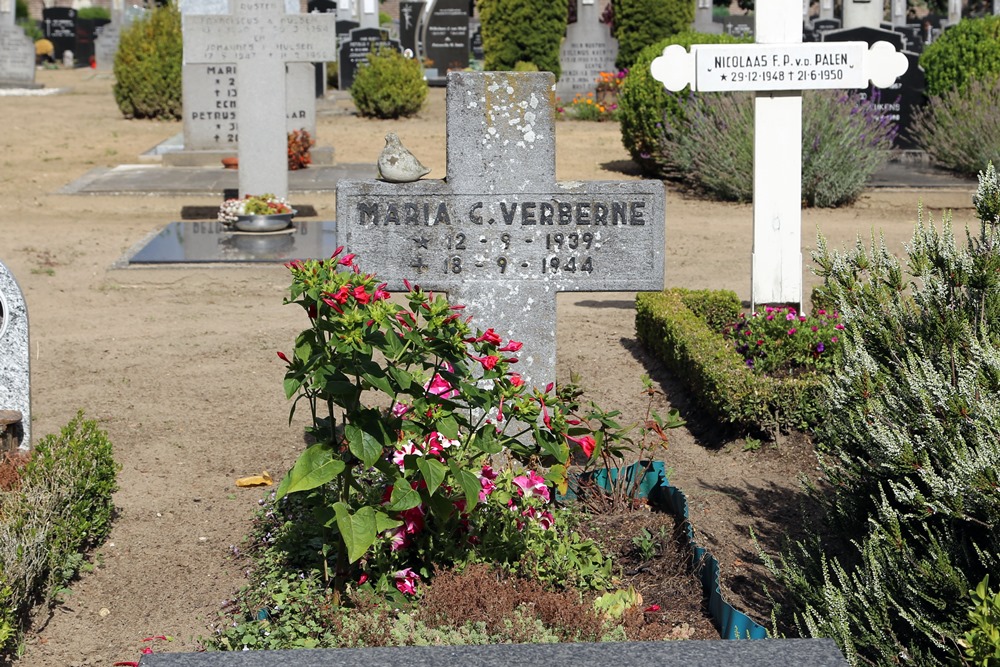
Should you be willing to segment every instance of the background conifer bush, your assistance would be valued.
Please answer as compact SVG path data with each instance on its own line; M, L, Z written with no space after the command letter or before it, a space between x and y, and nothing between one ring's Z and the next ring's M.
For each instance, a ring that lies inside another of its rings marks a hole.
M619 40L619 49L615 65L620 69L632 69L633 65L640 54L647 46L687 30L694 19L694 3L686 0L612 0L613 16L612 35Z
M427 96L428 84L424 79L420 65L416 60L407 58L394 49L383 49L379 53L370 55L367 63L362 65L358 70L350 90L355 105L362 116L389 119L412 116L420 110Z
M182 116L182 50L181 15L175 4L171 3L155 8L146 16L135 21L122 32L113 67L116 82L113 87L113 94L120 110L126 118L151 118L178 121Z
M541 71L552 71L558 79L561 71L559 60L560 45L566 29L567 17L566 3L547 0L478 0L478 7L482 28L483 45L485 53L484 69L488 71L513 71L519 62L532 63Z
M984 79L1000 74L1000 15L971 19L964 19L946 31L923 51L919 61L926 73L926 91L929 96L937 96L953 90L963 90L973 79Z

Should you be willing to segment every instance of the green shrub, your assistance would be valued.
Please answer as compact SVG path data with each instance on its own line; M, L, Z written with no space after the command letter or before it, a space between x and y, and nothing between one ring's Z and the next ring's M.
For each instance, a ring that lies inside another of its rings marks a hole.
M964 19L946 31L923 51L919 61L926 73L926 91L929 96L936 96L954 90L963 90L972 79L987 79L1000 73L1000 16L988 16L974 19Z
M21 27L25 34L34 41L44 38L44 33L36 21L27 18L23 19L18 19L16 23L19 27Z
M694 306L716 322L734 309L739 313L739 301L734 293L692 292L677 288L662 292L638 294L636 300L636 330L639 341L685 383L701 411L709 417L730 425L758 430L808 428L818 423L824 415L819 376L810 375L788 378L776 378L758 375L748 368L731 343L684 304L703 300L709 303L702 308Z
M664 39L686 31L694 20L694 3L686 0L612 0L614 19L611 33L619 40L619 48L615 64L619 70L631 69L637 58L648 45L657 43Z
M968 612L968 620L971 627L959 642L964 650L966 661L976 667L997 667L1000 663L1000 594L989 589L989 576L987 575L974 590L969 591L973 607Z
M951 90L930 98L928 104L919 109L914 119L913 132L920 145L933 159L937 164L967 175L975 175L981 166L991 161L1000 165L1000 116L995 112L1000 106L1000 75L994 75L987 79L969 78L963 90Z
M558 80L561 71L559 59L560 44L566 29L567 15L566 4L549 0L477 0L485 55L484 70L513 71L519 61L534 63L540 71L552 71Z
M967 232L965 244L957 243L947 219L941 232L919 218L903 264L878 239L843 253L830 251L821 238L814 256L826 296L836 304L845 322L843 363L823 388L831 415L816 430L817 445L828 454L823 464L825 519L817 529L828 536L787 551L779 575L790 593L785 605L802 634L835 638L853 664L954 664L956 643L968 627L965 610L968 590L1000 564L1000 229L984 222L978 235ZM983 179L977 201L996 201L998 185Z
M40 600L50 601L74 576L84 561L81 552L99 545L109 533L113 516L112 494L117 489L116 476L118 467L113 458L111 444L94 421L85 421L80 413L57 435L49 435L37 443L32 458L22 472L20 489L0 494L0 653L11 648L24 625L33 604Z
M618 96L619 116L623 144L634 160L648 173L652 175L663 173L657 164L657 149L661 140L663 117L671 118L681 113L681 103L688 96L687 88L679 93L668 92L661 82L654 79L650 72L650 64L669 45L678 44L687 48L694 44L743 43L750 40L733 38L727 35L715 35L692 32L683 32L644 48L636 59L622 85Z
M89 7L82 7L77 10L77 18L83 20L106 19L111 20L111 12L107 7L93 6Z
M394 49L388 48L369 55L368 62L359 67L350 91L354 104L362 116L387 119L412 116L420 110L428 91L428 84L424 79L420 65L416 60L407 58Z
M158 7L123 30L115 57L113 70L116 81L112 89L118 106L125 118L152 118L170 120L180 119L182 112L182 51L181 14L173 3Z

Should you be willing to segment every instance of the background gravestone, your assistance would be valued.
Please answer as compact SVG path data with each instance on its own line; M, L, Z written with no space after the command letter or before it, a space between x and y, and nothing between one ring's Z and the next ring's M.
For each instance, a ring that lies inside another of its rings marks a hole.
M359 8L359 19L360 27L365 28L380 28L379 15L379 9L377 0L361 0Z
M327 86L327 63L323 62L313 63L315 69L316 87L315 94L317 98L321 98L325 97ZM336 13L338 5L335 0L308 0L307 7L307 13Z
M0 261L0 410L15 410L21 412L23 434L22 449L30 448L31 439L30 394L30 362L27 308L22 293L14 277L4 264Z
M470 51L469 18L469 0L432 0L423 33L423 51L421 55L428 61L427 68L428 82L433 85L444 85L448 71L466 69L469 64Z
M887 116L896 123L898 132L893 145L897 148L907 150L919 148L911 132L915 112L926 103L926 80L924 70L919 65L919 54L902 50L904 46L904 36L898 32L884 30L877 28L860 27L851 29L833 31L823 34L824 41L861 41L871 45L878 41L888 41L908 59L908 69L891 87L881 90L871 86L862 92L866 98L872 99L883 116Z
M77 13L75 9L64 7L47 7L42 10L43 19L42 25L45 38L52 42L54 49L54 56L57 61L61 61L66 50L72 51L76 55L76 20Z
M110 19L101 18L91 19L83 19L77 18L75 25L76 40L76 46L74 50L74 54L77 66L86 67L90 66L91 62L95 57L95 41L99 30L105 26L111 23Z
M384 48L390 48L401 52L401 47L399 41L389 39L388 31L378 28L355 28L350 31L350 39L340 45L338 61L338 89L343 90L349 89L353 83L358 68L368 61L368 57L371 52Z
M754 18L751 14L750 16L730 16L722 18L723 33L735 37L746 37L752 39L754 36Z
M15 22L15 16L14 11L0 13L0 88L7 87L35 87L35 52L33 42Z
M618 42L611 35L609 26L600 22L601 11L599 6L592 0L571 0L580 3L577 12L578 20L567 27L567 33L560 49L561 74L556 87L557 96L566 101L572 100L575 95L593 92L600 72L616 72L615 61L618 50Z
M400 2L399 9L400 33L400 43L402 48L411 50L415 55L417 52L417 33L421 17L427 2L420 2Z

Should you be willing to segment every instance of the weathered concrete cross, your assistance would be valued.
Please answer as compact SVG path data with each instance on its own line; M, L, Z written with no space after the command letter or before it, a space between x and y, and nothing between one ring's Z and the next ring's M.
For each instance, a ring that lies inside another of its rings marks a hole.
M220 102L233 105L237 112L241 138L239 142L239 194L262 194L268 192L285 198L288 190L286 115L286 63L336 61L335 14L286 14L281 0L235 0L232 15L184 15L184 64L237 64L237 100Z
M375 181L341 181L337 188L338 240L398 291L405 277L424 288L445 291L456 302L465 304L483 330L492 326L501 336L524 342L517 371L536 386L555 381L555 341L556 293L563 291L614 291L661 290L664 285L664 188L659 181L595 182L555 182L554 79L550 73L454 72L447 77L447 179L398 184Z
M678 91L689 85L696 91L755 91L754 158L754 232L751 286L753 308L758 304L802 303L801 213L801 91L805 89L846 89L867 88L869 78L876 87L888 87L907 69L907 58L884 41L870 47L862 42L830 42L802 44L802 8L799 0L760 0L755 11L755 44L693 46L690 53L678 45L669 46L651 65L651 74L669 90Z

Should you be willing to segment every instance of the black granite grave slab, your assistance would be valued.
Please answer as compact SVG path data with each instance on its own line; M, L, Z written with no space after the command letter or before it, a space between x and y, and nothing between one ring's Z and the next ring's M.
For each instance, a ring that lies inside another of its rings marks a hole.
M173 222L146 238L116 263L115 268L143 265L198 264L209 263L284 263L294 259L316 259L330 257L337 247L336 223L332 221L305 221L295 220L289 229L271 233L230 231L220 223L213 221L191 222Z
M440 646L352 649L282 651L249 651L225 653L151 654L141 656L140 667L354 667L495 667L509 665L544 665L548 667L578 667L582 665L613 665L617 667L648 667L654 665L681 665L685 667L773 667L777 665L800 665L812 667L847 667L847 662L832 639L790 639L786 640L730 640L600 643L495 645L485 646Z

